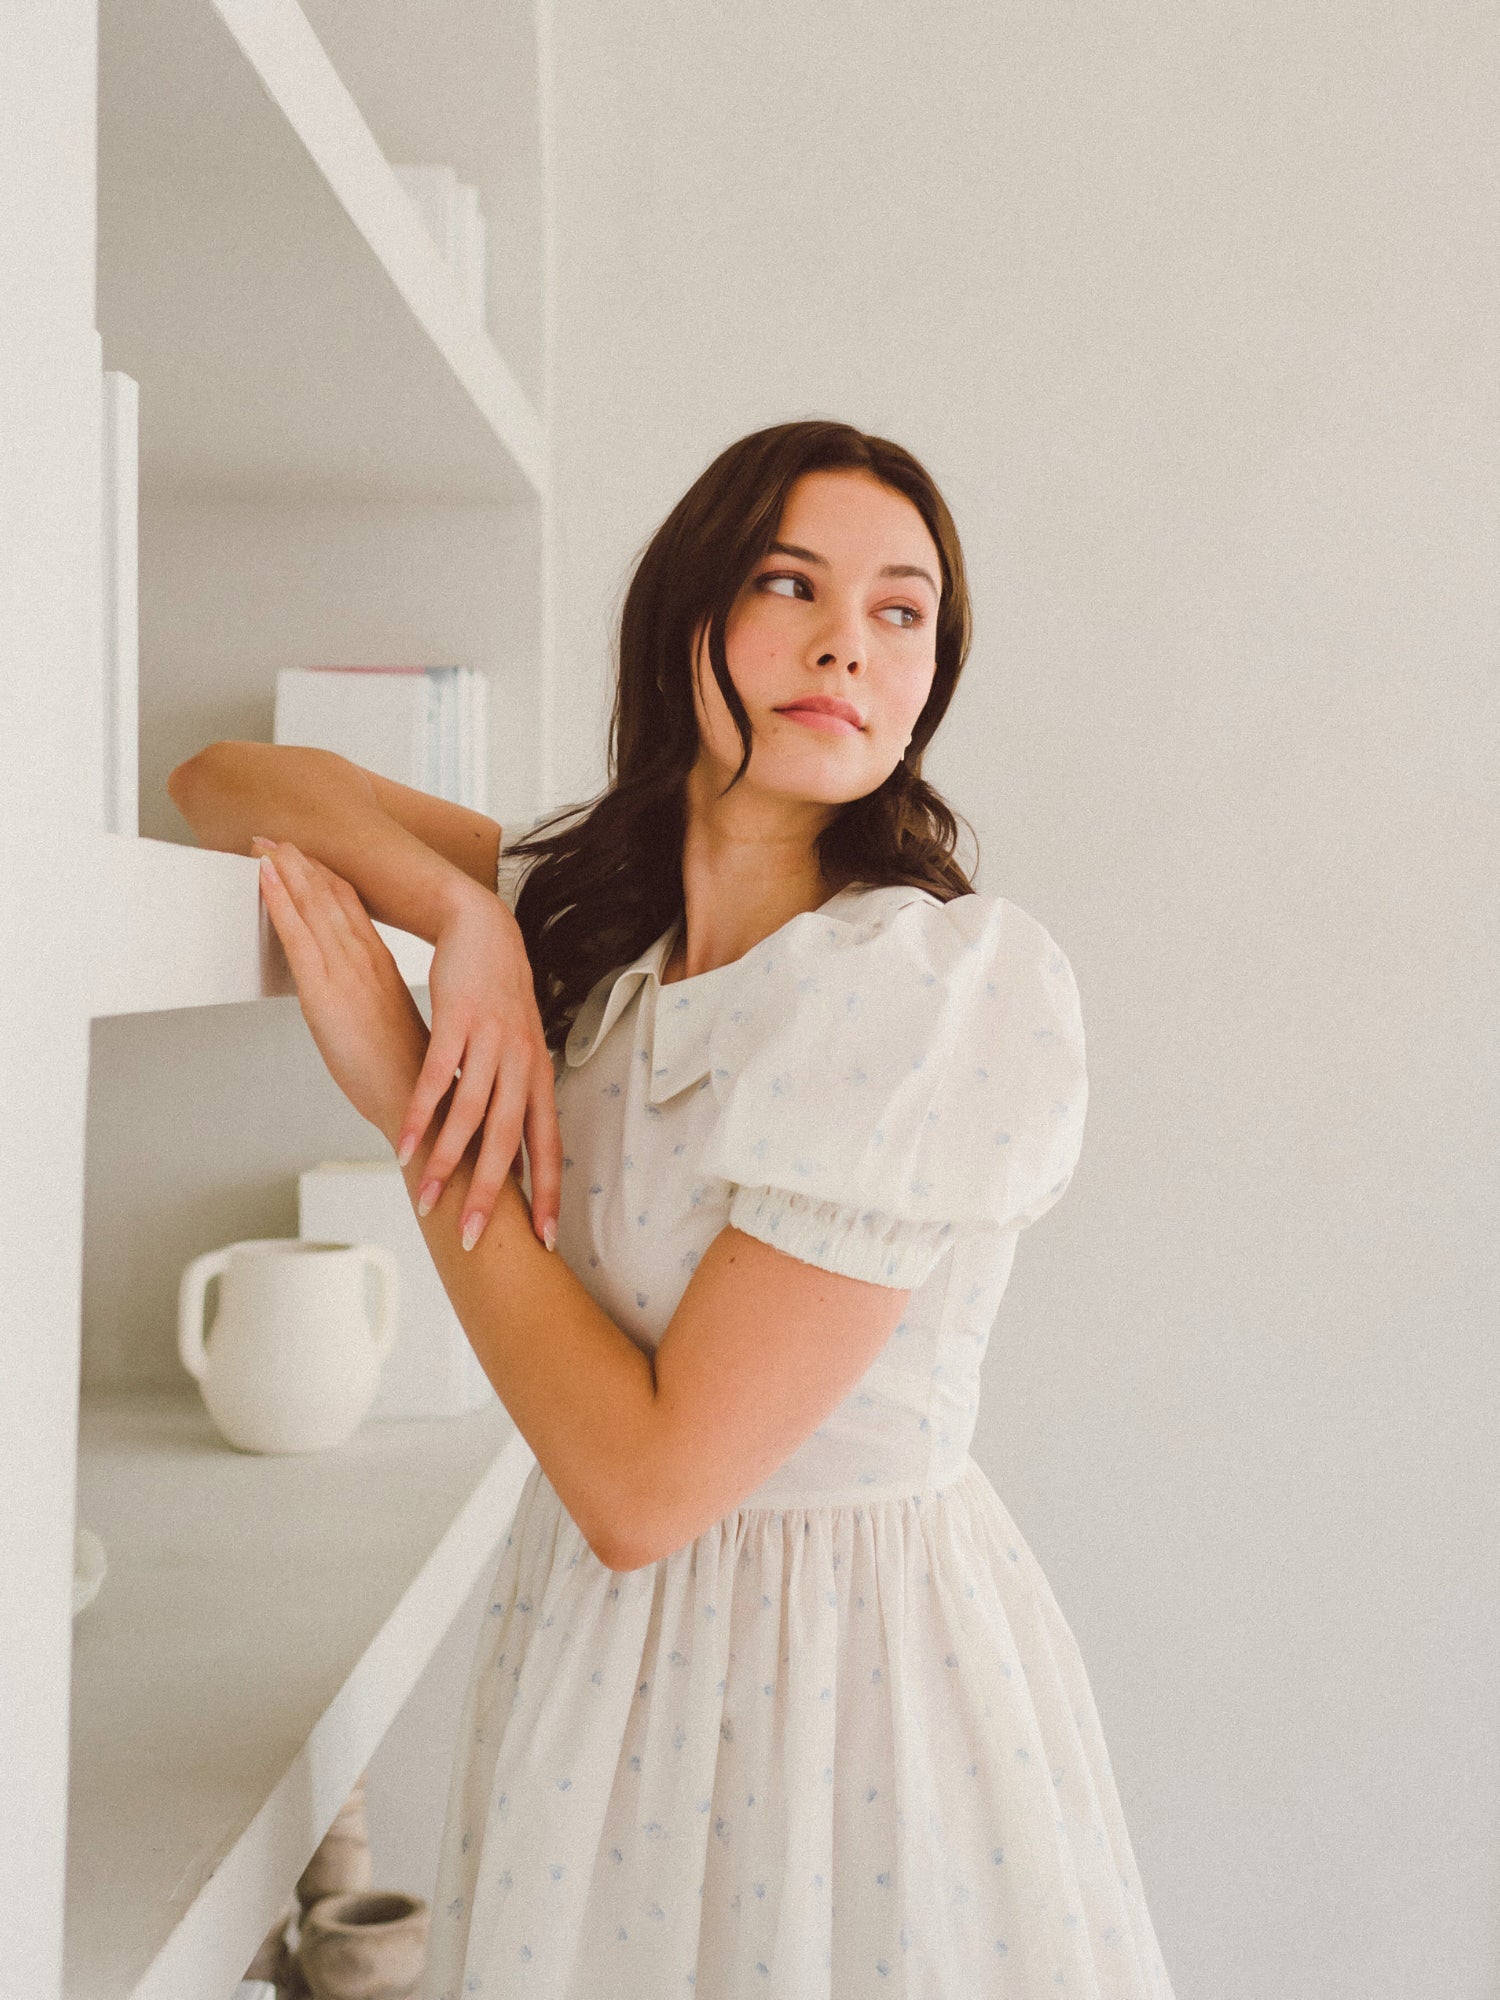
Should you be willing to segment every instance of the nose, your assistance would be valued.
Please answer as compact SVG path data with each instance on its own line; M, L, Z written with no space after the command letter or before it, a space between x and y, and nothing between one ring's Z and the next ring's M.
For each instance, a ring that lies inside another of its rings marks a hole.
M824 601L827 607L826 616L812 641L819 666L846 660L850 669L861 669L866 663L866 635L862 620L853 606L831 596Z

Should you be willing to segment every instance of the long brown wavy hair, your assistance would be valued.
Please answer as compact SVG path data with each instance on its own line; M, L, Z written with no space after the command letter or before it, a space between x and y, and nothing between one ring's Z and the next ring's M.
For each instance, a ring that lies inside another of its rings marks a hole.
M843 805L817 838L816 852L825 880L875 885L906 884L930 890L945 902L974 889L954 855L959 818L920 774L921 757L949 706L970 646L971 612L962 550L949 509L924 467L901 445L833 420L785 422L750 434L723 450L685 493L639 555L623 606L610 734L608 788L593 801L552 814L504 852L533 857L515 902L548 1046L559 1050L578 1007L601 977L635 958L684 912L685 783L700 750L692 677L693 636L706 618L712 670L742 741L743 757L729 790L749 764L754 731L730 675L725 650L726 623L739 592L775 537L790 491L800 476L816 470L866 470L917 507L938 549L942 571L932 688L901 761L875 791Z

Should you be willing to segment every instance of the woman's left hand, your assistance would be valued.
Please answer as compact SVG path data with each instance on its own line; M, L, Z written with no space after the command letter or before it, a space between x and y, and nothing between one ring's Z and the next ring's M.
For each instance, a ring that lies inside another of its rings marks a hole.
M429 1030L393 958L352 884L290 843L282 842L261 849L261 892L297 985L302 1014L335 1082L360 1114L379 1128L393 1147L427 1053Z

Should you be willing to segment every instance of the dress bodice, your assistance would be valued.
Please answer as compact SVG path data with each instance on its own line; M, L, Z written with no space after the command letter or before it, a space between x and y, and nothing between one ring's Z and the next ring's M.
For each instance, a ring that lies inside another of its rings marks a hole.
M713 1021L740 998L751 975L742 959L711 974L662 986L659 981L676 927L590 995L555 1063L556 1098L565 1154L557 1248L600 1306L644 1352L653 1354L704 1251L730 1219L760 1234L760 1212L778 1205L775 1189L747 1202L742 1184L706 1167L722 1117L721 1091L715 1090ZM884 1348L839 1406L742 1505L774 1507L876 1500L945 1486L965 1464L976 1420L984 1349L1012 1266L1020 1223L1006 1229L959 1232L911 1288L907 1310Z

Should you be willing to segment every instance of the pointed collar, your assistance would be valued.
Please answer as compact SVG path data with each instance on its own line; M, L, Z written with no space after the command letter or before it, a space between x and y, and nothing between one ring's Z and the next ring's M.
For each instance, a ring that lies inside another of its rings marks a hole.
M577 1010L563 1048L568 1065L578 1067L595 1052L643 982L657 983L676 934L675 922L628 965L602 977Z
M711 1068L711 1033L719 1007L768 949L790 926L813 916L851 920L856 899L889 898L893 907L928 892L900 888L878 891L854 882L815 911L793 918L734 962L662 987L661 976L676 940L681 916L628 965L602 978L580 1006L563 1046L568 1066L580 1067L600 1046L641 985L652 989L642 996L642 1006L653 1009L645 1040L650 1062L648 1101L656 1106L706 1076Z
M710 1028L728 983L725 977L743 965L744 959L662 988L660 977L676 940L680 918L627 966L602 978L578 1010L564 1045L567 1064L576 1068L594 1054L642 986L641 1006L650 1009L644 1045L649 1052L648 1101L655 1106L702 1079L710 1068Z

